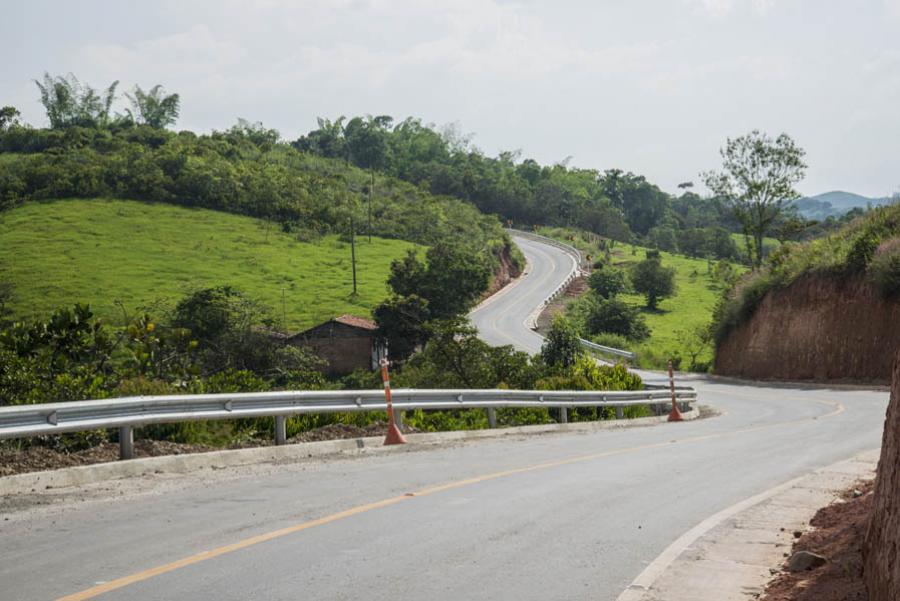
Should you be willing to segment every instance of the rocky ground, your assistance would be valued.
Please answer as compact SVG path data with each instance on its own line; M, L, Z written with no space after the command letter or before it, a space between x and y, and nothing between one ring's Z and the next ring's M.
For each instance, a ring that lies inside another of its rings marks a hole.
M761 601L864 601L868 600L863 579L862 547L873 506L872 481L857 483L841 496L841 500L819 510L810 523L812 528L804 533L796 532L794 536L799 536L785 562L783 571L775 577L761 597ZM823 560L816 557L824 558L822 565L815 565Z
M105 443L94 447L76 452L63 452L47 447L35 446L18 449L13 447L0 448L0 477L23 473L107 462L118 460L119 450L118 443ZM377 422L364 427L344 424L332 424L304 432L290 439L289 443L313 442L326 440L351 439L385 435L387 423ZM136 440L134 445L135 457L148 457L213 451L218 449L209 445L176 443L167 441L143 440ZM263 439L255 439L227 448L248 448L270 445L271 441ZM406 426L405 431L412 431Z

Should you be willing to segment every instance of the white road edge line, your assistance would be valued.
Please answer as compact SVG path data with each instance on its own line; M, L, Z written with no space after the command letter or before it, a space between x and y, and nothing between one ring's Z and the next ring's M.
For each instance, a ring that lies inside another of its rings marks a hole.
M641 601L645 595L673 562L686 550L701 537L726 520L741 512L761 503L799 484L812 474L828 470L838 465L858 460L859 455L850 458L800 476L735 504L705 519L682 535L671 544L635 578L631 584L617 597L615 601Z

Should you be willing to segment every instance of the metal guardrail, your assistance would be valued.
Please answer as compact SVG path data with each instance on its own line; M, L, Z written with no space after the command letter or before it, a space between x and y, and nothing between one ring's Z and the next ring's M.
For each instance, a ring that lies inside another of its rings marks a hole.
M562 249L575 259L575 266L560 285L531 313L526 321L526 326L532 329L537 329L537 320L546 305L554 300L565 291L571 282L581 274L582 253L573 246L539 234L508 228L508 231L516 235L541 242ZM632 362L636 361L636 354L632 352L596 344L584 339L580 339L580 343L585 347L595 351L625 358Z
M574 247L545 236L524 231L508 228L507 231L515 235L533 240L549 245L557 247L563 250L573 258L573 265L563 282L546 297L532 312L526 319L525 323L526 327L533 330L537 328L537 320L545 307L564 292L572 281L578 277L581 273L580 267L582 259L581 253Z
M129 459L133 454L133 428L153 424L193 421L275 416L275 443L286 443L285 421L288 416L316 413L386 411L384 390L358 390L354 391L296 391L135 397L0 407L0 440L99 429L119 428L120 456ZM662 390L618 391L450 390L398 389L393 391L393 406L398 411L421 409L436 410L482 408L487 410L490 427L496 427L495 409L517 407L553 407L561 409L560 422L567 421L567 407L614 407L621 418L621 408L637 405L667 405L672 402L670 392ZM696 400L696 391L689 389L676 392L677 402L687 405Z
M624 350L597 344L588 340L583 339L579 339L579 343L586 348L600 352L625 358L633 362L635 361L637 357L636 353Z
M583 260L582 254L576 247L549 237L530 232L507 227L507 231L516 235L534 240L553 246L560 248L576 258L576 267L579 268Z

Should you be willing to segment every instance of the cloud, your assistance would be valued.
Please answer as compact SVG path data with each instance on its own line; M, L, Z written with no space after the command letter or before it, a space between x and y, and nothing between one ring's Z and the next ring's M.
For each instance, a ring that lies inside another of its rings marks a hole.
M727 16L739 8L748 6L757 13L764 16L769 13L775 4L775 0L685 0L688 4L693 5L709 15L713 17L719 18ZM895 0L885 0L890 2Z
M900 0L883 0L884 7L889 16L896 17L900 17Z

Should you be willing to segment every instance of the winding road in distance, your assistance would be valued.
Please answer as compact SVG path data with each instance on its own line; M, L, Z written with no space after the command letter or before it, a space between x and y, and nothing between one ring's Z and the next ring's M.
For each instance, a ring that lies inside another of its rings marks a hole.
M615 599L671 542L709 516L794 477L879 446L888 393L840 390L814 385L799 387L730 384L693 376L701 401L724 412L716 418L650 427L500 439L344 459L265 467L219 478L185 476L183 485L121 501L69 502L62 512L0 522L0 598L6 600L244 600L353 599L382 600ZM520 282L471 316L485 340L536 352L541 339L522 324L537 303L566 276L570 259L560 250L534 241L517 239L532 268Z

